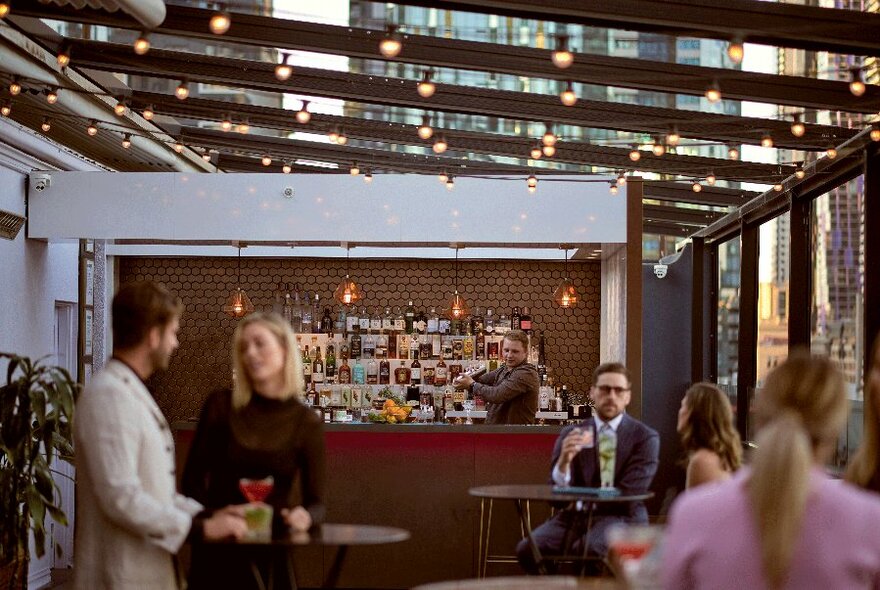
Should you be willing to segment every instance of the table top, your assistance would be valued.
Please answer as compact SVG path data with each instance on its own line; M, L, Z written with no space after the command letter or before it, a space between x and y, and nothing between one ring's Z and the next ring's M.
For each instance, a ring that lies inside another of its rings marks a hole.
M506 485L493 485L470 488L469 494L476 497L497 499L558 501L567 502L583 500L595 503L615 503L641 501L653 498L653 492L648 492L641 494L622 494L615 496L599 496L588 493L559 493L553 491L554 487L548 484L508 484Z
M287 536L274 538L270 541L216 541L212 543L229 544L236 544L247 547L274 546L341 546L376 545L402 542L410 539L410 532L402 528L355 524L341 524L325 523L309 531L291 532Z
M417 586L412 590L567 590L612 590L621 588L613 578L579 578L571 576L510 576L508 577L497 577L440 582Z

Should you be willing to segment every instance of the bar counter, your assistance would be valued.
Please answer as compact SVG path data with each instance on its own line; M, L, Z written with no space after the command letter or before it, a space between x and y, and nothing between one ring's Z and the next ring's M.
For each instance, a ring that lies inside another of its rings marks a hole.
M552 448L561 426L502 426L439 424L325 424L327 456L327 522L381 525L405 528L413 534L408 542L386 547L359 547L350 551L339 581L341 588L408 588L425 583L474 577L477 572L480 525L480 501L468 495L470 487L499 484L547 483ZM512 503L500 502L494 507L490 554L513 554L516 542L521 538L519 520ZM332 549L302 548L294 555L300 588L318 587L333 559ZM182 469L195 429L196 422L175 422L173 426L177 447L178 474ZM535 504L532 508L532 522L537 525L550 515L549 506ZM491 565L489 575L521 573L516 564Z

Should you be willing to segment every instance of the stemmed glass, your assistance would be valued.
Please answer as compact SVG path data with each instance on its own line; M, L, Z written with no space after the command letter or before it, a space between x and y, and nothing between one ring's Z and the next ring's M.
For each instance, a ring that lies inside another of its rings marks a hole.
M465 424L473 424L473 421L471 417L471 412L474 408L474 400L470 399L463 400L463 407L466 413L466 417Z
M245 539L251 541L265 541L271 537L271 528L273 511L272 507L263 503L274 490L274 478L271 476L261 479L240 478L239 483L239 489L250 504L245 510L245 518L248 530Z
M623 578L629 588L653 588L657 586L660 565L659 548L662 543L662 527L654 525L630 525L618 524L610 527L606 533L609 549L613 564L619 568Z

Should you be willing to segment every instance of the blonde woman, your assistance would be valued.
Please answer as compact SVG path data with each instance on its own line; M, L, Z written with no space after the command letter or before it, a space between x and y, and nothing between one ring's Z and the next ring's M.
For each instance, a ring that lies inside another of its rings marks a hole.
M864 412L864 432L861 445L849 465L845 475L845 480L860 487L880 493L880 421L880 365L880 336L874 342L871 358L871 365L866 377L863 408Z
M687 470L686 487L691 488L704 483L729 479L732 473L740 466L742 452L740 438L734 427L732 411L727 397L715 385L707 383L697 383L687 390L681 404L678 416L677 430L681 437L682 445L687 455Z
M278 315L255 313L241 320L234 333L232 357L237 378L232 390L219 391L209 396L202 411L183 477L182 488L210 511L231 504L242 504L247 501L239 487L239 479L262 479L272 475L275 485L265 501L275 509L274 534L282 534L286 527L304 531L324 519L325 453L322 422L300 401L305 391L301 362L291 327ZM189 588L256 588L251 563L269 571L269 559L279 558L266 551L249 553L247 547L195 543L194 547ZM277 574L275 588L286 588L288 580ZM284 563L274 565L274 572L292 571ZM293 483L301 482L298 490Z
M715 589L766 588L771 590L814 588L880 588L880 508L880 498L847 484L830 480L823 472L822 465L829 458L847 418L847 404L842 376L830 360L796 352L769 375L765 386L758 395L756 415L759 430L752 465L740 469L731 479L716 486L703 486L682 495L671 511L664 547L663 586L668 589L711 588Z

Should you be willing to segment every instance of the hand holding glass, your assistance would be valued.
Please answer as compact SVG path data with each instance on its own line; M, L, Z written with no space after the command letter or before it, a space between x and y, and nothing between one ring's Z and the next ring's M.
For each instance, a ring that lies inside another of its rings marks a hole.
M247 541L267 541L271 539L273 508L263 502L271 493L274 487L274 478L270 476L266 478L257 480L245 478L239 479L239 489L250 504L245 508L244 516L249 530L243 539Z

